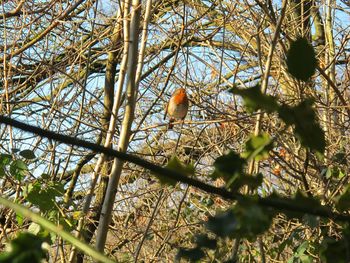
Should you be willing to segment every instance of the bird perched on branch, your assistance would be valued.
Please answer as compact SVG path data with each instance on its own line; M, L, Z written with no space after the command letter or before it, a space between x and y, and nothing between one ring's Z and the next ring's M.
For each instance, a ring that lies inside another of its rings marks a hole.
M169 117L170 117L168 129L172 129L173 127L173 122L177 119L184 120L187 114L189 106L189 101L187 96L186 91L184 88L180 88L176 90L175 91L167 104L164 116L164 120L165 120L168 113Z

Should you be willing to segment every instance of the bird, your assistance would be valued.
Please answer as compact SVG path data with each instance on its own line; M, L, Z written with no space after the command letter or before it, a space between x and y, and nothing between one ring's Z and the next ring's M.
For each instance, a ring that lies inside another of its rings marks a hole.
M164 121L166 118L167 114L168 114L170 118L169 122L168 129L172 129L173 127L173 122L177 119L184 120L187 114L189 106L189 101L186 92L187 91L183 88L178 88L172 95L169 101L166 106L164 117Z

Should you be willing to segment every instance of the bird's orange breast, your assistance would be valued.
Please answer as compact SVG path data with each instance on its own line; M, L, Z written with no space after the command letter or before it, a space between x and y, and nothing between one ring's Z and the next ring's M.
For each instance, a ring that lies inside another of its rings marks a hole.
M180 104L185 103L188 101L187 95L186 94L182 92L183 93L178 94L174 96L173 100L176 104Z

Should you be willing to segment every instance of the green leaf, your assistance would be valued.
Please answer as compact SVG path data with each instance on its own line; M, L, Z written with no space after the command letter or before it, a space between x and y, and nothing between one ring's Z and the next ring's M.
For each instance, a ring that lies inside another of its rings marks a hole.
M30 159L35 159L36 157L33 151L32 151L28 149L27 150L23 150L19 152L20 155L26 159L32 160Z
M39 183L40 182L34 182L36 183L29 184L26 190L24 193L26 200L28 201L34 205L38 206L42 212L50 211L51 210L55 208L55 198L63 196L64 191L64 187L63 184L55 182L50 184L46 186Z
M230 189L230 190L234 192L238 191L241 187L246 186L248 186L250 190L254 190L258 188L262 184L263 180L263 175L260 173L254 176L252 175L238 174L234 176L227 182L226 187Z
M69 215L70 216L67 215L64 217L63 218L58 210L49 210L47 214L47 219L54 222L57 222L57 218L59 224L65 231L70 232L74 230L74 227L77 222L81 217L82 216L82 212L80 211L74 211L73 214Z
M343 173L343 171L339 169L338 178L338 179L342 179L345 175L345 173Z
M50 182L48 185L48 189L53 192L52 195L56 196L54 197L59 197L63 196L65 191L64 190L64 183L58 182Z
M49 197L46 194L45 188L38 182L33 183L28 185L28 190L24 192L24 195L27 201L39 207L42 212L50 210L54 205L54 201Z
M11 150L13 154L14 152L14 154L19 152L20 150L16 148L12 148Z
M243 157L248 160L254 159L258 161L266 158L269 156L269 152L272 148L273 146L272 141L268 133L263 133L261 134L256 136L252 135L246 143L245 146L245 152L242 153L242 157Z
M246 162L245 160L241 158L238 154L232 151L231 151L227 154L219 157L215 160L214 165L215 169L214 176L217 177L223 177L229 179L236 174L242 174L243 172L243 168Z
M316 114L312 108L313 100L305 100L295 107L291 107L287 105L281 106L278 112L281 119L288 125L294 125L296 134L300 141L302 145L308 147L312 150L315 150L323 154L326 145L324 132L316 120Z
M246 161L237 154L231 150L228 154L218 157L214 163L215 170L212 175L213 178L223 178L226 183L226 188L227 188L234 192L239 190L243 186L247 185L251 189L253 190L260 186L262 182L262 174L258 174L255 176L249 175L245 175L243 171Z
M350 185L348 185L345 187L345 191L339 196L335 197L336 207L339 211L346 211L350 209Z
M304 241L296 250L293 256L292 255L293 261L290 262L312 263L313 262L313 258L308 254L307 249L309 249L310 245L308 241ZM296 259L299 259L297 262Z
M309 246L308 241L304 241L297 249L296 253L298 256L303 255L306 250L308 247Z
M4 166L0 166L0 178L5 176L6 174L6 172Z
M344 239L336 240L335 239L330 237L325 237L321 243L320 254L322 261L322 262L329 263L348 263L350 259L348 251L350 250L349 244L349 240L348 239Z
M175 155L174 157L172 157L166 166L166 168L176 171L188 176L193 175L195 171L193 166L190 164L186 165L182 163L181 162ZM165 184L174 186L176 185L177 181L163 175L155 174L159 180L161 184Z
M11 175L15 177L16 179L20 181L21 180L27 175L28 171L27 165L22 161L20 160L16 160L12 162L10 166L10 171Z
M236 153L231 151L227 154L219 157L215 160L214 165L215 169L212 175L213 178L223 178L226 183L226 187L232 190L232 191L236 191L243 185L247 182L244 177L243 169L246 161L242 158Z
M213 206L215 202L214 202L213 198L209 197L204 197L204 198L200 200L200 203L205 206L209 207Z
M47 238L50 242L50 244L54 244L57 239L57 235L56 234L52 232L47 232L49 233L49 237ZM73 231L73 229L70 230Z
M278 109L278 105L277 101L274 97L264 94L261 93L260 89L260 85L257 85L251 88L245 89L243 89L233 88L228 91L234 94L242 96L244 101L245 106L249 112L253 112L259 109L265 110L265 111L270 113L275 111Z
M314 50L311 44L310 45L306 38L301 38L301 37L296 40L292 42L290 48L287 53L287 65L289 73L293 76L299 80L307 81L315 73L316 65L317 67L317 62Z
M328 180L329 179L333 176L333 168L331 167L329 167L326 169L325 176Z
M339 152L335 154L332 158L333 161L339 163L339 164L343 164L345 165L347 164L347 160L346 157L347 157L345 152Z
M242 90L235 88L231 89L230 92L242 96L245 104L249 111L255 111L259 109L265 110L267 112L278 112L281 119L288 125L294 125L296 135L300 140L303 146L309 147L311 150L315 150L320 155L324 152L326 143L325 142L325 137L324 132L316 120L316 115L312 107L313 101L309 99L302 102L298 105L294 107L283 105L279 106L275 98L261 93L258 85L252 88Z
M319 217L313 215L307 214L306 213L303 217L303 221L312 228L317 228L315 227L319 226Z
M41 228L40 225L33 222L29 225L28 230L28 232L34 234L32 235L36 235L40 232Z
M206 234L201 234L196 236L195 241L198 247L208 248L211 249L215 249L217 245L217 241L218 240L209 238Z
M182 248L179 249L177 256L176 255L177 260L181 260L179 259L184 258L188 259L192 262L193 262L197 261L201 259L205 256L205 253L201 249L197 247L197 248L188 249Z
M301 262L302 263L313 263L314 261L312 256L308 255L301 255L299 258Z
M313 258L308 254L307 250L310 246L308 241L304 241L296 250L292 257L287 261L292 263L296 262L307 263L311 263L313 262Z
M275 214L274 209L264 208L256 204L254 200L240 200L234 208L234 213L237 219L236 232L239 236L253 240L259 235L263 233L268 230L272 222L272 220Z
M12 156L8 154L0 154L0 166L5 166L9 164L10 164L10 163L12 160Z
M14 263L12 262L21 263L25 263L29 262L34 263L40 263L46 256L46 251L44 251L42 247L43 241L41 238L34 235L30 233L20 233L15 239L11 241L9 250L0 254L0 262L5 263Z
M69 232L74 230L74 227L75 223L73 219L64 218L60 218L59 221L59 223L62 227L63 225L64 230L69 231Z
M234 213L232 209L228 209L227 211L221 212L216 215L212 217L209 217L208 221L206 222L206 226L210 231L214 233L218 236L221 237L232 237L234 234L237 227L237 221Z
M261 186L263 181L263 174L261 173L259 173L255 175L244 175L242 179L241 177L241 183L242 185L246 185L248 186L250 190L254 190Z
M24 219L23 215L22 215L18 213L16 213L16 221L17 221L19 226L22 226L24 221Z
M299 239L299 235L302 230L300 229L296 229L292 231L287 239L284 240L278 247L278 253L280 253L287 247L292 245L294 241ZM293 257L294 259L294 256Z
M339 167L335 166L331 166L326 169L326 171L322 174L328 179L342 179L345 175L341 169Z
M272 222L272 218L274 217L275 213L273 209L267 209L260 206L253 200L241 200L232 208L224 212L219 213L213 217L209 217L206 226L209 230L215 234L220 237L239 237L251 239L255 239L259 235L263 233L268 230Z
M44 180L48 180L50 177L50 175L45 173L43 173L42 175L41 173L41 178Z

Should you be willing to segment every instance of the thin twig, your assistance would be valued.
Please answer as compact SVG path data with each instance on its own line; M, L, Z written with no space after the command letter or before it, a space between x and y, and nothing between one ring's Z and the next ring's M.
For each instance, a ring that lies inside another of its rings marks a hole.
M135 254L134 258L135 256L134 262L136 263L141 250L143 244L146 238L150 228L153 222L161 200L163 196L164 190L163 188L160 192L159 197L158 195L157 201L147 225L141 240L136 250Z

